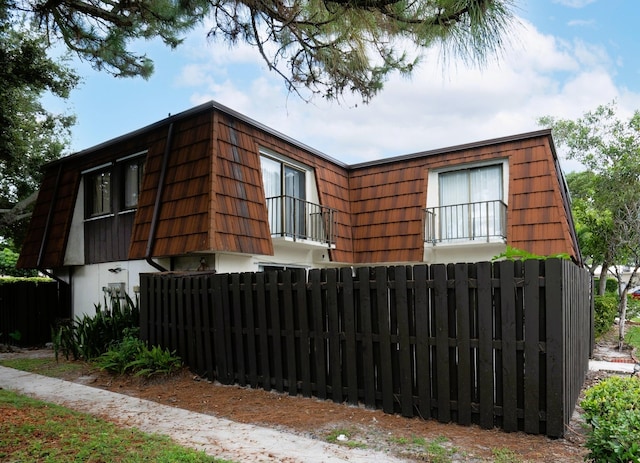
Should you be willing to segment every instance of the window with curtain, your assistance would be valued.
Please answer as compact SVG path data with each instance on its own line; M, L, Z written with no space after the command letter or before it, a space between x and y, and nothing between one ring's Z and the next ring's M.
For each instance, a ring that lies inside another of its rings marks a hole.
M272 234L287 236L306 237L306 195L305 172L293 166L267 156L261 156L261 166L262 176L269 216L269 221Z
M94 216L105 215L111 213L111 171L101 171L90 176L88 184L89 199L88 204L88 215L93 217Z
M143 160L135 160L124 165L123 172L124 181L123 204L123 209L132 209L137 207L141 185L144 166Z
M493 236L501 232L502 222L500 218L503 195L503 186L502 165L492 165L443 173L439 175L440 219L441 235L444 240L466 239Z

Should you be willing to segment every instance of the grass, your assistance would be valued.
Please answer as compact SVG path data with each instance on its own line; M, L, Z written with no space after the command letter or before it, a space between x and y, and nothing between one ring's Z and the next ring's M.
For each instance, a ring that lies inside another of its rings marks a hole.
M493 448L492 451L494 459L494 463L521 463L522 461L517 455L516 453L509 449L501 448Z
M18 358L10 359L0 360L0 365L19 370L57 378L64 378L65 374L69 373L82 371L86 368L84 364L80 362L57 362L51 358Z
M626 333L625 338L625 342L636 349L640 349L640 326L629 326Z
M365 448L367 444L353 440L353 434L354 434L351 430L344 428L338 428L329 432L326 436L326 440L330 443L344 445L350 448Z
M52 463L81 462L95 463L110 461L122 463L154 462L221 463L225 461L180 446L164 436L146 434L136 430L121 428L111 423L55 405L25 397L6 390L0 390L0 415L4 417L0 422L0 461L36 461Z

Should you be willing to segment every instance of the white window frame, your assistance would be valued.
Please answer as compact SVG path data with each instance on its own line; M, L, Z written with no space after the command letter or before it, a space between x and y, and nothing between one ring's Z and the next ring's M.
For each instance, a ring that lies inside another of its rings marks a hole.
M509 162L507 158L500 158L485 161L468 163L463 163L452 166L443 167L429 170L428 174L427 195L427 201L426 208L433 208L441 206L440 195L440 175L462 170L468 170L492 166L501 166L502 174L502 202L508 206L509 188L508 189L510 175L509 166ZM455 242L450 243L455 244Z

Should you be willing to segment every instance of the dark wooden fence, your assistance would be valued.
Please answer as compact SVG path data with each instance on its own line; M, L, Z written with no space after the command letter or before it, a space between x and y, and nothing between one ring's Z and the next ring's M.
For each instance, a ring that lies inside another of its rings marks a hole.
M543 261L326 269L234 274L145 274L141 276L141 326L143 339L176 351L193 370L227 385L231 383L382 409L386 412L469 425L555 436L562 436L573 410L589 364L592 319L590 275L566 260Z
M71 317L70 292L69 285L55 281L23 281L19 280L0 284L0 343L24 346L39 346L51 341L51 329L58 320Z

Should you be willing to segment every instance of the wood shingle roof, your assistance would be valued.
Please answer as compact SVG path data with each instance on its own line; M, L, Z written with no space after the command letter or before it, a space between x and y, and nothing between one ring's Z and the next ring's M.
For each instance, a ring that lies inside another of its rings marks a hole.
M196 252L230 252L257 255L273 255L274 249L270 235L265 196L260 167L260 150L266 149L308 166L315 174L320 204L336 210L335 248L330 251L332 261L351 264L423 261L423 211L427 203L427 184L430 170L450 168L467 163L501 159L508 160L510 176L509 184L507 241L510 245L538 254L567 253L580 260L568 206L568 196L558 167L550 132L544 131L348 166L216 103L209 103L48 165L19 263L23 267L57 268L64 265L64 254L82 173L86 169L141 150L147 151L144 175L132 232L128 259L184 255Z

